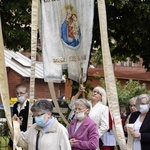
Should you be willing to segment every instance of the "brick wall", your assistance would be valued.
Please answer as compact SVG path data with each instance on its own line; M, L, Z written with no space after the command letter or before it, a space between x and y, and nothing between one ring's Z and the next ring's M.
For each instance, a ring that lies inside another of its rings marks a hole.
M25 78L20 75L13 70L9 68L7 68L7 72L8 82L9 87L10 99L12 97L16 97L15 92L16 87L19 85L23 85L27 87L28 89L29 87L29 86L27 78Z

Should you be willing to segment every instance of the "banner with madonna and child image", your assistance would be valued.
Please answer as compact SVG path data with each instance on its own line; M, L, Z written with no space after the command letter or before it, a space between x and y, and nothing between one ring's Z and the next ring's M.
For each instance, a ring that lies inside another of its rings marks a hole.
M93 20L94 12L94 0L41 0L41 17L42 21L41 28L41 35L42 51L44 66L44 78L46 82L61 82L63 73L62 74L63 69L68 69L68 77L73 80L78 82L81 75L81 66L83 69L83 81L87 80L86 79L87 70L90 52L92 39Z

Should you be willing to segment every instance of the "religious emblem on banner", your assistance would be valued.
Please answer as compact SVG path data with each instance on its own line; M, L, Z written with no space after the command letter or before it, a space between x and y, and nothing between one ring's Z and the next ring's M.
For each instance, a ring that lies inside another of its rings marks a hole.
M81 36L79 24L76 12L75 11L73 6L71 5L66 5L64 9L63 10L62 14L64 19L63 20L61 27L61 37L64 44L71 49L76 49L80 46L80 42Z

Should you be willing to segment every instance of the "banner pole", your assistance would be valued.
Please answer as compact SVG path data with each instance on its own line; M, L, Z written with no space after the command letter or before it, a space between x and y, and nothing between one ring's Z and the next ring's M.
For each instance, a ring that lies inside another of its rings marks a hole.
M84 87L83 76L83 67L81 67L81 77L80 82ZM85 92L82 92L82 98L85 98Z
M29 109L28 121L28 125L27 129L28 128L33 124L32 112L30 110L32 106L34 103L34 98L35 92L34 94L35 88L35 77L36 57L37 41L38 19L38 10L39 0L32 0L32 16L31 20L32 18L31 27L31 69L30 84L30 94Z
M1 67L0 72L0 92L2 100L3 106L4 106L5 116L7 120L8 127L12 137L14 136L14 132L12 126L12 122L10 108L10 100L9 95L8 84L7 75L5 61L4 49L3 42L2 32L1 19L1 15L0 18L0 69ZM24 142L19 140L18 142L20 146L24 147L24 150L28 149L27 148L25 144L23 143Z
M104 72L106 87L107 96L108 100L109 108L114 120L115 125L114 128L114 132L116 136L117 143L119 144L121 150L126 150L126 143L122 126L119 109L119 105L117 91L115 79L114 73L113 66L111 59L111 57L108 40L107 25L106 13L105 0L98 0L98 10L99 14L100 30L101 40L102 50L103 62Z
M53 82L48 82L48 85L51 96L54 104L57 110L57 111L66 125L69 126L69 124L65 117L61 111L57 100L55 91L54 84Z

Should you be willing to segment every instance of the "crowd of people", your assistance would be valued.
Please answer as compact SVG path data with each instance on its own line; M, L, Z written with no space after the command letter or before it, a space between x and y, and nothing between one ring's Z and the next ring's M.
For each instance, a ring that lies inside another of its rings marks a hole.
M83 98L79 98L81 93L85 92L85 88L81 85L78 92L72 97L68 107L72 110L69 115L68 120L70 124L66 127L60 123L52 114L53 109L53 105L51 101L47 100L37 100L31 108L33 115L33 125L27 130L27 124L29 107L28 94L28 90L26 87L22 86L17 87L16 94L18 101L13 108L13 119L20 123L20 131L19 135L20 139L23 143L27 145L28 150L49 150L47 149L56 150L114 150L115 148L120 149L115 138L112 128L112 123L111 112L108 107L106 91L102 87L98 86L94 88L91 95L90 100ZM122 105L120 107L120 116L122 120L122 124L126 139L128 139L127 128L127 124L133 124L133 129L130 133L133 138L132 146L132 150L147 150L150 145L150 111L149 107L150 101L150 95L146 94L142 94L129 100L129 113L127 113L126 106ZM9 146L9 150L13 149L13 143L10 138Z

